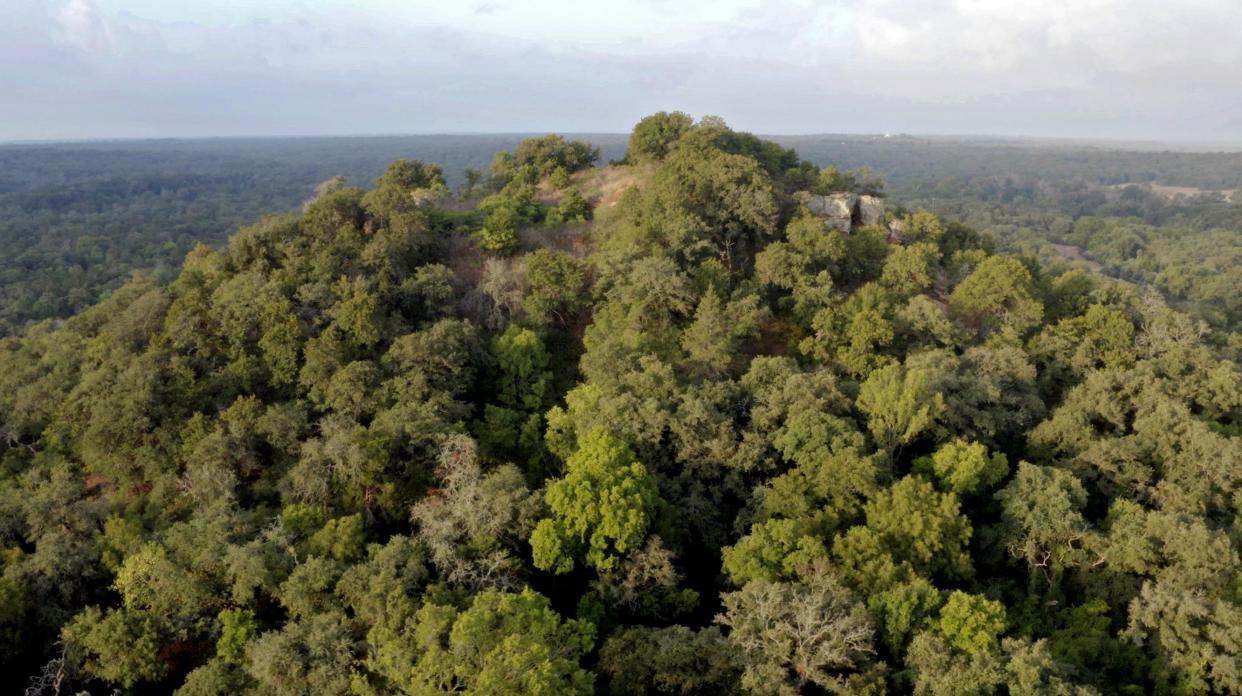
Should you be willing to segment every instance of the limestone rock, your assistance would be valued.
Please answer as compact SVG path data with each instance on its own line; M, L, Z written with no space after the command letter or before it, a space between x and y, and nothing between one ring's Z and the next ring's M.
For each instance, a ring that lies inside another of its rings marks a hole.
M883 200L877 197L868 195L859 196L858 203L858 218L861 225L877 225L882 223L884 214L884 205Z
M893 244L904 244L904 236L906 226L904 220L900 219L894 219L888 224L887 241Z
M828 228L839 230L847 234L851 231L857 213L858 197L851 193L835 193L827 195L819 195L806 192L802 192L797 196L804 206L814 215L824 220L825 224Z

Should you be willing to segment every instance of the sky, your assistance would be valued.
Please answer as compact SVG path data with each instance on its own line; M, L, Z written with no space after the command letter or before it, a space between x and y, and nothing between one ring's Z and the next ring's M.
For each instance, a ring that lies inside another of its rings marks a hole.
M768 134L853 133L971 134L1213 142L1242 142L1242 3L1237 0L678 0L24 0L0 0L0 140L165 137L503 132L627 132L641 116L664 109L722 116L733 127Z

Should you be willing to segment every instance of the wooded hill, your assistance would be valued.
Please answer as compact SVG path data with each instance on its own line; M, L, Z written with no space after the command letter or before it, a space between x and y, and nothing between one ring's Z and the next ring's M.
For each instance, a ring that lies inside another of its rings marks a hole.
M1242 373L1226 349L1204 343L1205 326L1139 286L995 253L989 238L960 223L871 199L879 182L812 165L792 150L708 120L661 112L635 126L624 162L601 170L594 146L553 136L524 141L494 158L480 192L450 193L438 165L400 159L366 191L331 180L304 209L240 229L223 248L196 247L168 284L138 276L85 312L0 340L0 658L8 675L27 675L31 693L324 694L1037 694L1242 693Z

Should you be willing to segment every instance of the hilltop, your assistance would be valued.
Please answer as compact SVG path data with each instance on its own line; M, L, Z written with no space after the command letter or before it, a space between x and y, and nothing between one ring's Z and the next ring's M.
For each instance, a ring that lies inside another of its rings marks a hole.
M205 694L1023 694L1242 693L1242 534L1242 374L1232 340L1145 287L1056 263L999 253L992 237L960 222L889 199L873 172L819 166L791 149L707 118L662 112L639 121L617 160L604 166L598 145L553 135L522 139L454 188L435 162L395 159L368 189L327 178L297 208L237 229L223 246L194 246L168 279L137 275L82 312L0 339L0 662L35 694L94 692ZM1103 221L1070 232L1110 235Z

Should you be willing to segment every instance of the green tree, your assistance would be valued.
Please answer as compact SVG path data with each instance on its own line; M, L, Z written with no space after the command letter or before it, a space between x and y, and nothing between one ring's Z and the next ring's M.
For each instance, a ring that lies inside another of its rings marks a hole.
M834 552L849 568L864 568L875 561L867 558L877 553L886 554L898 564L904 563L921 575L951 579L962 579L972 576L973 570L967 546L972 534L971 523L960 512L958 499L954 493L940 493L926 480L919 476L908 476L877 494L865 507L866 527L856 527L835 541Z
M595 632L592 623L579 620L562 620L543 596L528 589L518 593L488 591L475 596L467 609L461 611L449 606L428 604L419 611L414 635L420 655L410 668L406 691L416 694L461 693L476 694L562 696L593 693L594 675L581 667L579 661L592 647Z
M885 260L880 279L880 283L902 296L910 296L922 293L930 288L935 280L936 267L939 257L939 250L934 244L922 242L912 245L899 247L891 251Z
M912 441L931 427L944 409L944 400L941 394L934 392L927 372L920 369L908 369L898 365L890 365L876 370L860 386L857 406L867 417L867 426L879 447L887 453L890 459L897 448Z
M713 287L703 294L695 313L694 320L683 334L681 343L689 359L700 371L709 376L720 376L737 368L740 362L739 357L743 343L758 334L760 322L767 316L756 295L751 295L731 301L727 305L723 303Z
M309 696L313 694L348 693L351 681L351 672L355 661L354 648L357 641L350 631L347 618L339 612L331 611L286 623L281 629L264 632L249 642L246 648L245 670L262 692L276 696Z
M646 535L659 499L654 482L626 444L604 431L596 430L581 438L577 451L566 462L567 476L550 484L545 496L552 515L540 521L530 537L535 566L561 574L571 571L577 558L584 558L588 565L600 570L608 570L615 566L619 558L638 547Z
M610 693L639 695L648 694L739 694L741 670L733 650L727 640L716 627L707 627L696 631L682 626L662 628L636 626L623 629L611 635L600 650L600 670L610 676L609 685Z
M527 290L522 302L523 317L536 327L559 326L564 327L570 325L586 305L586 277L581 264L567 253L547 249L539 249L524 256Z
M1081 565L1093 559L1088 549L1097 535L1082 514L1089 500L1085 488L1073 473L1064 469L1037 466L1022 462L1014 479L995 496L1002 506L1001 537L1012 556L1025 561L1033 572L1037 567L1051 579L1067 568Z
M243 659L247 643L259 633L259 625L252 609L226 609L221 611L218 618L221 625L221 632L216 644L216 653L219 658L228 663L240 663Z
M999 483L1009 472L1008 460L1003 453L988 454L987 448L980 443L956 439L943 445L931 456L917 459L914 463L914 471L933 475L945 490L964 496L978 494Z
M487 216L482 228L478 234L479 247L485 252L499 256L509 256L516 252L522 243L517 231L519 217L512 207L506 205L502 205L493 209Z
M827 558L827 550L820 539L807 533L806 525L787 519L775 519L753 525L749 534L741 538L737 544L722 550L724 571L735 585L741 586L752 580L778 581L796 578L801 570L813 562Z
M122 689L130 689L139 683L159 680L165 673L168 667L158 652L162 641L157 619L143 611L117 610L104 611L92 606L74 618L62 631L62 638L66 645L66 655L79 655L86 671L101 680L119 685Z
M630 137L627 152L627 159L634 162L649 160L662 160L668 155L674 145L693 125L693 117L681 112L662 112L642 118L635 126Z
M994 650L999 647L999 638L1006 628L1006 614L1004 605L997 601L958 591L949 594L945 603L940 610L937 628L951 646L968 654Z
M955 288L950 298L950 306L963 320L985 332L1005 328L1021 334L1038 325L1043 315L1043 307L1035 296L1031 272L1016 258L1005 256L992 256L987 258L962 282Z

